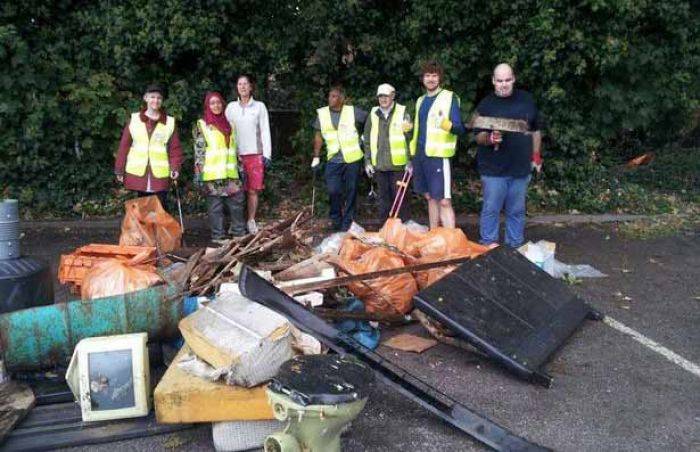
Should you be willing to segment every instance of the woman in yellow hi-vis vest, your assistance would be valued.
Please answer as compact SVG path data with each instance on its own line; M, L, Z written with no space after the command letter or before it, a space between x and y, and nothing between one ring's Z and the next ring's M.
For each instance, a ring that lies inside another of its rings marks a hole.
M313 151L312 170L316 173L320 167L320 155L322 146L325 142L327 161L325 168L325 176L330 202L330 217L333 229L347 231L353 222L356 204L357 186L363 159L363 153L360 143L360 134L368 114L363 110L354 106L344 104L345 96L341 87L333 87L328 93L328 106L317 109L317 117L313 125L316 132L313 145Z
M229 211L231 220L228 234L235 236L246 235L246 228L244 218L244 195L238 169L235 132L224 115L224 99L219 92L208 92L205 97L203 118L198 120L193 130L195 153L195 181L203 190L207 197L208 213L212 241L218 243L226 239L225 226L225 208Z
M157 195L164 209L171 180L177 180L183 159L183 154L174 118L167 115L162 107L163 99L163 89L156 85L149 85L142 97L146 105L138 112L131 114L130 119L124 128L115 162L114 171L118 182L123 183L125 188L136 191L139 196Z

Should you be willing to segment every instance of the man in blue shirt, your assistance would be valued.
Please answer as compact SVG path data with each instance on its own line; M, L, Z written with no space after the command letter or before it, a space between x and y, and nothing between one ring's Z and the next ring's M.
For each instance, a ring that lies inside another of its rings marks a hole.
M499 64L494 70L492 81L495 91L480 102L476 109L476 113L481 116L519 120L527 123L527 132L506 132L475 129L478 147L477 154L478 169L481 177L483 194L483 204L480 219L480 243L487 245L497 244L499 240L499 219L501 210L505 210L505 244L512 247L520 247L524 241L525 216L527 187L530 180L532 168L539 172L542 164L541 153L541 136L542 120L532 95L526 91L514 89L515 77L513 70L508 64Z
M456 152L457 136L466 133L461 117L458 96L440 86L443 80L443 69L440 64L434 61L429 61L421 66L421 80L427 92L417 100L412 141L410 147L412 162L414 188L417 193L424 195L428 202L430 228L433 229L441 225L448 228L455 228L455 216L451 201L451 159Z

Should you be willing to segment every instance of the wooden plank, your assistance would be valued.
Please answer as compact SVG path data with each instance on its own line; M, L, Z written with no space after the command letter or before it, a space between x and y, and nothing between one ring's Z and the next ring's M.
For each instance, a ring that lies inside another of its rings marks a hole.
M35 398L32 390L27 385L12 381L8 381L0 385L0 445L5 438L27 414L35 404Z
M470 257L461 257L458 258L435 262L419 264L392 269L335 278L317 282L288 286L281 289L286 293L290 295L311 291L341 286L358 281L362 281L412 272L416 272L453 265L457 265L473 259Z

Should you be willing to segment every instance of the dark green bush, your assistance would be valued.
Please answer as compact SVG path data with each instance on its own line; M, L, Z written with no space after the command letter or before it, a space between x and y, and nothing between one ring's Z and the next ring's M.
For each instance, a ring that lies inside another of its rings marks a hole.
M168 86L167 109L180 120L180 132L189 154L189 127L200 113L204 90L216 88L231 96L236 74L251 71L259 80L259 96L272 106L299 108L306 127L332 82L343 82L355 104L371 107L377 84L388 81L398 88L400 100L410 105L421 90L416 76L419 60L435 57L446 66L447 85L460 95L465 116L490 89L490 71L497 62L508 61L516 67L519 84L533 92L548 120L545 153L548 164L548 188L564 194L560 209L573 203L594 211L609 208L574 189L601 177L601 167L637 151L675 140L700 100L700 49L698 12L688 1L612 0L554 1L496 0L491 2L398 0L294 1L139 1L105 2L31 0L1 3L0 14L0 190L40 213L72 214L76 202L89 207L89 213L116 208L112 166L119 135L129 113L138 107L143 87L154 80ZM310 149L308 127L294 138L296 153L290 166L305 172ZM307 172L273 181L276 187L308 185Z

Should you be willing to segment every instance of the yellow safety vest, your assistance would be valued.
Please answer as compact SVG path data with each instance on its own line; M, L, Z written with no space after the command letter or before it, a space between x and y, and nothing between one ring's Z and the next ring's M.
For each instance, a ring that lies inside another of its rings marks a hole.
M207 181L227 179L238 179L239 177L237 166L235 135L232 131L228 148L226 145L225 135L215 127L207 124L201 119L197 122L199 129L203 135L206 143L205 160L202 176L202 181Z
M363 153L360 147L359 138L355 123L354 107L345 105L341 111L337 129L333 126L329 107L318 108L317 112L321 129L321 133L325 142L327 154L327 159L330 161L335 154L341 151L345 163L353 163L363 158Z
M175 119L168 115L164 126L159 120L149 138L145 123L140 119L140 113L132 113L129 125L129 129L132 139L132 143L127 156L126 167L125 169L127 173L141 177L145 175L147 166L150 165L154 177L159 178L167 178L170 174L170 170L167 149L167 144L175 129Z
M403 121L405 114L406 107L396 103L389 127L389 141L392 165L398 166L407 164L406 146L406 142L403 130ZM371 124L370 137L370 149L372 166L377 164L378 141L379 131L379 119L376 113L379 107L372 107L370 115Z
M439 126L444 119L449 119L453 96L453 92L443 89L437 95L428 113L425 135L426 139L425 146L425 155L431 157L449 158L455 155L457 139L456 135L444 130ZM415 113L413 135L410 145L410 150L412 157L416 153L418 137L419 117L420 108L425 96L424 94L417 100Z

